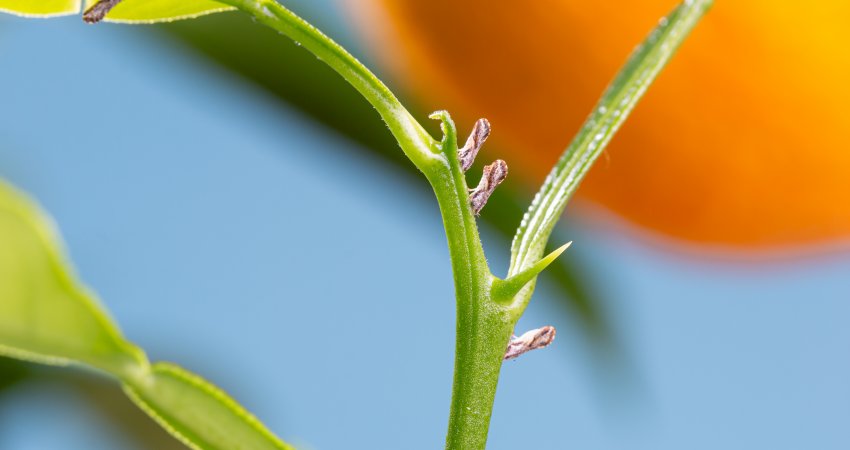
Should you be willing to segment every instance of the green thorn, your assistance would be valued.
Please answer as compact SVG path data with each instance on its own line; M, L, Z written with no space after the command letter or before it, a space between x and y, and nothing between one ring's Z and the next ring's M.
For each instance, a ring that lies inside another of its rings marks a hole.
M504 280L498 279L494 280L491 290L492 298L498 302L508 302L526 286L530 282L536 278L540 273L560 256L573 242L570 241L539 260L536 263L517 274Z

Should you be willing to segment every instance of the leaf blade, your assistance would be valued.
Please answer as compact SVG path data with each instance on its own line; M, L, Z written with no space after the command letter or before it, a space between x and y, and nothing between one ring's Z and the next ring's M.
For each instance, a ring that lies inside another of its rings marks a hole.
M75 14L80 12L81 0L40 0L36 1L30 0L0 0L0 11L20 16L45 18L52 17Z
M168 363L155 363L148 377L124 385L125 392L139 407L179 440L193 449L206 450L247 449L290 450L294 449L279 439L258 420L228 395L205 380L175 365Z
M42 363L63 365L73 362L81 362L120 376L132 376L148 364L142 350L126 340L93 295L75 279L73 270L65 257L62 243L51 220L30 200L5 182L0 181L0 254L0 354Z
M542 255L547 242L568 201L596 159L625 120L651 84L688 35L712 4L712 0L685 0L661 21L640 46L636 48L603 95L579 132L550 173L525 215L512 243L509 276L520 272L535 262Z
M61 365L81 363L103 370L121 380L131 398L171 434L190 447L207 450L227 450L237 448L290 449L254 417L219 389L202 379L173 365L161 363L151 366L142 350L125 339L95 298L77 281L65 256L54 223L29 198L0 179L0 355L44 364Z
M235 8L213 0L123 0L110 10L106 15L105 21L110 22L125 23L148 24L162 22L168 22L194 18L209 14L234 10ZM87 11L98 0L85 0L85 7Z

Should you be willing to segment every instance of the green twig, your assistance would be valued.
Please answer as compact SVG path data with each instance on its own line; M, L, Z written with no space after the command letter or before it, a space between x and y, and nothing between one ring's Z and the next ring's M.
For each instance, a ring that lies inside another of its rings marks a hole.
M431 182L437 195L445 226L454 275L457 307L455 364L453 388L446 449L482 449L485 445L502 361L515 321L509 309L491 300L491 286L494 279L487 265L474 217L467 198L468 190L461 164L457 156L456 127L447 112L441 111L431 116L441 120L444 136L441 146L449 162L449 172Z
M278 3L273 0L218 0L222 3L231 5L251 15L259 22L280 32L308 50L331 67L358 90L376 109L385 122L407 156L421 171L427 172L429 166L439 161L438 152L435 141L401 104L391 91L370 71L366 67L343 48L316 28Z

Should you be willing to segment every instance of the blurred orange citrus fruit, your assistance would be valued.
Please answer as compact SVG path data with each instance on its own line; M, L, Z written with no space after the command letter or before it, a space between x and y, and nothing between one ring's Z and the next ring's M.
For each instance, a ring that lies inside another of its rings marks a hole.
M850 1L795 2L719 0L637 108L579 191L579 196L602 205L637 225L680 240L737 247L781 248L794 245L832 242L850 235L850 7ZM425 107L451 110L462 127L480 116L490 119L501 154L490 153L488 159L505 158L513 169L541 178L558 158L632 48L643 39L653 25L677 3L672 0L529 1L521 2L482 0L350 0L351 10L380 62L419 96Z

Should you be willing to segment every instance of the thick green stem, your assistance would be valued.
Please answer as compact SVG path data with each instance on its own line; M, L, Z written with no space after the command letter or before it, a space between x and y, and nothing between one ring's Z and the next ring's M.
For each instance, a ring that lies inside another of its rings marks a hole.
M484 449L500 371L506 347L515 323L515 318L506 307L499 305L491 299L491 288L494 279L489 270L479 236L476 222L469 205L467 184L457 156L456 128L447 113L439 112L431 116L441 120L444 136L441 147L446 159L446 167L428 178L434 188L443 218L454 275L457 305L457 333L453 389L446 445L447 449Z
M508 341L512 333L514 325L506 311L488 302L476 304L458 302L457 338L453 389L449 424L446 442L446 449L485 449L491 416L501 367Z

